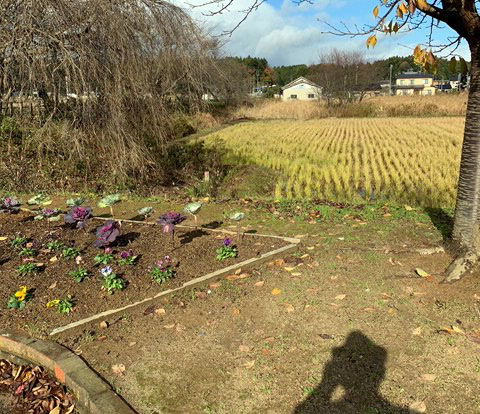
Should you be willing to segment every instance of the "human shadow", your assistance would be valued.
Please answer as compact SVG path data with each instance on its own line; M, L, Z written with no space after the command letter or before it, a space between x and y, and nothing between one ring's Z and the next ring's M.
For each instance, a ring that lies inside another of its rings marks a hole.
M453 227L453 217L448 212L441 208L425 208L426 213L427 213L431 220L433 225L439 230L442 235L444 241L448 241L452 235Z
M342 346L334 348L332 352L332 357L325 367L321 383L315 388L305 400L296 407L294 414L368 414L372 413L385 414L406 414L410 412L407 408L391 404L380 394L379 388L385 377L386 369L387 350L372 341L360 331L353 331L348 336L345 342Z

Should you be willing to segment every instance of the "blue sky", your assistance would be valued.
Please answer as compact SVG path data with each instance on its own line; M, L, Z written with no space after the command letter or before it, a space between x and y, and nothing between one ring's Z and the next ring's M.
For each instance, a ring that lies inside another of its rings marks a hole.
M327 21L335 26L344 21L350 27L375 23L372 11L375 5L379 4L378 0L313 0L313 4L304 3L298 6L292 0L271 0L261 6L229 37L225 37L224 54L229 55L266 57L272 66L315 63L321 53L334 48L346 50L363 50L367 59L372 60L397 55L406 55L411 54L416 45L427 41L428 30L411 33L400 33L390 36L379 35L379 41L375 49L367 50L365 46L366 38L362 37L355 38L334 36L322 33L329 29L322 21ZM235 0L230 12L212 17L204 15L215 8L211 6L193 9L191 14L213 34L232 29L242 16L241 11L248 6L250 0ZM437 29L435 39L442 42L454 32L446 28L441 30ZM457 53L469 60L468 46L464 43ZM200 4L200 0L190 0L195 4Z

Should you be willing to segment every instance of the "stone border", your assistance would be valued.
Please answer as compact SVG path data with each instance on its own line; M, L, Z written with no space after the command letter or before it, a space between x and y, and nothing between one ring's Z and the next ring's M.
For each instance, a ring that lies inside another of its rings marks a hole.
M119 395L117 395L109 385L78 356L63 346L51 341L37 339L15 334L10 331L0 330L0 357L5 357L13 362L18 361L22 363L26 362L42 366L52 372L57 380L67 386L72 392L76 398L79 411L86 414L137 414Z

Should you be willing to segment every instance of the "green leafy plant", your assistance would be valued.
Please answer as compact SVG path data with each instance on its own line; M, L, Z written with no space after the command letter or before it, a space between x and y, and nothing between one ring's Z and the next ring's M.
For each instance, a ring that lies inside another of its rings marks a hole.
M67 314L71 313L75 305L73 301L71 296L70 295L66 298L53 300L47 303L46 307L51 308L55 307L59 313L66 314Z
M197 215L200 211L202 207L203 204L200 202L194 202L186 205L184 209L185 212L191 214L194 218L195 224L195 228L197 228L198 224L198 219Z
M27 238L20 236L16 236L11 243L12 247L16 248L20 248L21 247L27 242Z
M221 261L225 260L229 258L233 258L237 257L238 253L238 250L231 239L227 238L225 238L223 242L223 244L221 248L217 249L217 257L216 255L217 260Z
M19 256L24 257L35 257L38 253L39 252L35 249L28 247L24 247L20 250L19 255Z
M133 251L130 249L131 250L121 252L120 255L119 263L122 265L135 265L138 258L138 256L134 255Z
M69 271L69 275L74 278L76 282L80 283L86 278L89 276L89 273L87 269L83 268L79 268L75 270L70 272Z
M76 197L78 198L73 198L69 199L66 201L66 205L69 207L74 207L81 206L86 200L85 198L81 197Z
M104 287L108 292L109 294L113 294L115 290L121 290L125 289L127 282L121 277L116 274L110 266L105 266L107 267L102 268L100 272L104 278Z
M34 205L45 206L51 204L52 202L46 194L38 194L28 200L27 203L29 205Z
M64 247L62 250L62 256L66 259L70 259L68 260L74 259L78 256L80 255L80 251L78 248L72 247Z
M17 272L21 275L25 275L35 273L40 271L41 267L39 264L31 262L27 262L22 264L17 267Z
M150 272L150 277L158 283L162 283L167 281L175 276L175 271L171 268L172 262L170 256L165 256L163 260L159 260L152 268Z
M98 265L107 265L111 263L114 259L111 248L105 248L103 253L97 254L94 258L95 264Z
M113 206L115 204L121 201L121 198L119 194L113 194L105 197L101 199L98 203L98 207L103 208L110 208L110 210L112 218L114 217Z
M63 242L56 240L55 241L49 242L47 245L48 250L53 251L57 251L63 249L65 246Z
M32 299L34 295L30 292L26 286L21 286L19 290L12 295L9 299L7 303L7 308L16 309L23 309L28 301Z
M154 209L152 207L148 206L146 207L144 207L138 210L137 212L139 215L144 217L144 221L145 220L154 212Z

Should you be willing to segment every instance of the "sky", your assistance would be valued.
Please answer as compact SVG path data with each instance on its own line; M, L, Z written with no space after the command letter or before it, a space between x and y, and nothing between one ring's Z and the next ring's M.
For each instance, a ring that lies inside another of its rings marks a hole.
M428 30L385 36L381 33L377 46L373 49L366 49L366 37L344 37L325 34L329 27L324 22L340 27L341 21L350 27L376 23L371 10L378 4L378 0L314 0L310 3L295 4L294 0L268 0L251 14L231 36L223 36L225 55L265 57L271 66L302 64L312 64L318 61L319 55L334 48L345 50L361 50L368 61L396 55L403 56L410 55L417 44L427 43ZM211 33L217 35L232 30L243 15L241 11L246 9L251 0L233 0L233 4L229 11L219 15L211 16L207 15L216 9L214 5L191 8L191 4L200 5L202 0L179 0L181 5L189 10L193 17ZM449 28L435 30L435 39L442 42L454 34ZM468 47L464 41L456 53L469 60Z

